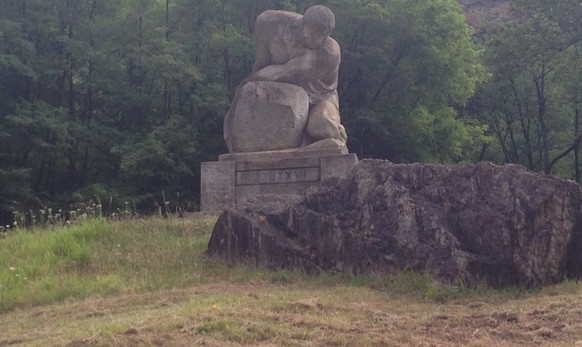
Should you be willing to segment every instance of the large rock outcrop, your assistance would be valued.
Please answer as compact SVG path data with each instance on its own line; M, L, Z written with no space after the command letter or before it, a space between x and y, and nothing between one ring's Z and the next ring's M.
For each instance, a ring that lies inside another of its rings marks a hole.
M428 271L443 281L461 279L468 283L483 281L495 286L517 285L531 287L553 283L569 275L580 277L582 273L582 192L576 183L529 172L518 165L497 166L486 162L467 167L413 164L399 165L377 160L364 160L344 179L327 180L321 187L309 189L302 197L268 195L259 197L240 207L229 209L219 217L208 246L208 255L225 257L233 262L243 262L271 268L301 268L309 272L336 270L358 274L369 273L390 273L397 270L410 269L421 272Z

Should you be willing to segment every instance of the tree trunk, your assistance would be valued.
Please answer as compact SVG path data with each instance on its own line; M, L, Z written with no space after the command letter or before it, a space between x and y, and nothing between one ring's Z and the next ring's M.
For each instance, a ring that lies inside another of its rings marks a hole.
M170 118L171 112L171 88L169 87L169 83L167 79L164 82L164 99L163 103L164 107L164 120L166 121Z
M77 186L78 181L77 162L78 139L72 126L77 120L77 116L75 106L75 96L74 75L75 65L72 53L67 53L67 61L69 69L68 78L68 103L69 127L68 134L70 139L68 145L67 155L69 176L69 189L74 190ZM71 41L74 37L74 27L72 19L72 6L71 1L67 1L67 21L68 37Z
M38 170L37 177L35 181L35 191L39 193L42 183L42 182L45 172L46 163L47 159L46 160L47 155L47 151L45 148L42 153L41 158L41 162L40 166Z
M228 47L223 48L224 69L224 77L226 84L227 85L229 94L230 94L233 88L231 81L230 64L230 53Z
M580 156L580 146L579 146L574 149L574 160L575 178L576 182L581 183L581 179L582 173L581 175ZM576 139L580 136L580 110L576 107L575 114L575 122L574 133Z
M519 121L526 148L526 155L527 159L528 169L534 171L533 154L531 141L530 130L530 125L529 108L526 101L525 110L524 112L522 101L518 93L513 80L511 80L510 84L513 95L513 101L517 106L518 113L519 117Z
M538 108L538 119L540 128L541 146L541 153L542 169L545 174L550 174L551 172L549 153L549 144L548 133L549 131L546 122L546 103L545 86L546 64L542 63L541 71L539 76L534 76L534 82L536 87Z
M511 153L508 148L507 141L508 131L503 132L500 126L496 116L490 112L487 113L491 119L491 127L497 138L504 156L505 162L512 162Z
M166 0L165 13L165 37L166 41L169 41L169 14L170 0Z
M368 105L369 108L371 108L375 105L378 100L384 89L388 84L392 78L396 71L396 68L403 57L403 55L400 55L394 60L389 68L388 72L384 78L380 85L376 90Z

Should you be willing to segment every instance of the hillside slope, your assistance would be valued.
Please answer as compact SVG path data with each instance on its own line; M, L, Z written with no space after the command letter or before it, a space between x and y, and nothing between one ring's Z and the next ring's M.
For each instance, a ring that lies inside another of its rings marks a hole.
M459 2L463 7L466 15L467 21L470 25L478 29L488 22L499 20L504 20L510 17L508 12L510 4L508 0L459 0Z

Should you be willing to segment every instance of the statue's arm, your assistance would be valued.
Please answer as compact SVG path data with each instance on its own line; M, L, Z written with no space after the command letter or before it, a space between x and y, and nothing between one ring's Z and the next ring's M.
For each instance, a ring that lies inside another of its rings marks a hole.
M303 54L291 60L284 64L278 65L269 65L255 72L251 79L258 80L262 80L291 83L298 83L306 80L319 78L335 70L339 65L340 61L339 46L336 51L335 47L323 47L316 50L308 50Z
M294 83L305 79L308 77L315 77L316 69L316 56L311 50L302 55L293 59L284 64L278 65L269 65L255 72L251 78L257 80L261 80Z
M269 42L273 33L276 28L272 26L273 15L273 11L265 11L257 17L254 26L255 46L255 59L252 70L252 74L271 64L272 56L269 47Z
M271 64L271 55L267 43L258 41L256 45L255 53L256 51L255 59L252 70L253 74L267 66Z

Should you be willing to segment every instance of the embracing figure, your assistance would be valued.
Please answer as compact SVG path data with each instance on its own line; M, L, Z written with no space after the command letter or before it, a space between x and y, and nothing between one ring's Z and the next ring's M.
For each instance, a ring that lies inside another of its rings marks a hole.
M306 115L305 124L301 125L302 137L297 147L320 147L345 145L347 138L345 130L340 122L339 103L337 90L339 65L341 60L340 48L338 44L330 35L335 26L335 18L331 10L325 6L317 5L310 8L302 15L286 11L265 11L257 17L255 24L256 55L251 76L245 79L237 89L234 100L226 116L224 124L224 137L231 153L239 151L233 143L233 125L238 114L237 108L245 96L243 90L248 84L259 82L278 82L300 87L307 95ZM276 99L280 92L266 91L277 95L271 97L267 95L264 100ZM268 149L281 149L280 145ZM257 84L252 88L260 88ZM277 115L267 115L273 118Z

